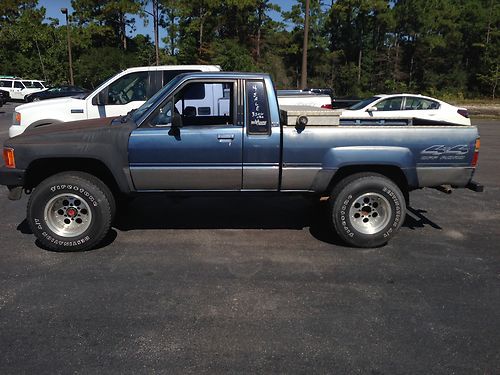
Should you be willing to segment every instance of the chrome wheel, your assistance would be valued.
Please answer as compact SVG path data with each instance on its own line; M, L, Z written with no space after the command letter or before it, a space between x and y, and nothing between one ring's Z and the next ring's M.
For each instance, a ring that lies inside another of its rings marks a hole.
M353 228L357 231L364 234L374 234L379 232L386 227L390 220L392 211L389 201L383 196L377 193L372 192L370 193L365 193L354 200L349 210L349 214Z
M91 223L92 215L89 205L82 198L77 195L67 193L69 194L61 194L54 197L45 205L44 216L45 221L50 230L62 237L75 237L80 235L88 229Z

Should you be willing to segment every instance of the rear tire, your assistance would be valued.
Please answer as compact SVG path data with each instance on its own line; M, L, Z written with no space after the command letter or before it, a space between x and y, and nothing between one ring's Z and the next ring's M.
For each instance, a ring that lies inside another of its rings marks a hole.
M330 202L331 216L334 228L340 237L347 243L356 247L369 248L384 245L396 234L404 221L406 213L406 204L404 196L400 189L393 181L382 175L374 173L359 173L350 176L341 181L332 191Z
M46 248L57 251L79 251L91 249L100 243L109 231L115 208L113 196L105 184L93 176L80 172L63 172L50 177L45 180L36 187L29 200L27 213L28 221L33 232L41 244Z

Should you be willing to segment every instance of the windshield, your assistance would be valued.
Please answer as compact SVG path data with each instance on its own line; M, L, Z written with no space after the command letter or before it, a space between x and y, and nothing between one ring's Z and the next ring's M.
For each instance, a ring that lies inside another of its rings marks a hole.
M101 90L107 86L105 86L104 85L116 77L116 75L110 77L97 86L99 88L103 86L104 86ZM90 91L85 94L85 95L81 97L81 99L86 99L87 97L97 91L95 91L94 89L94 91ZM80 97L78 98L80 99Z
M169 81L165 86L149 99L141 106L136 110L135 110L131 116L132 120L137 123L146 112L156 104L160 102L165 94L178 84L179 81L183 78L184 74L181 74Z
M373 97L366 99L359 102L348 108L350 110L356 110L361 109L379 99L381 98L379 97Z

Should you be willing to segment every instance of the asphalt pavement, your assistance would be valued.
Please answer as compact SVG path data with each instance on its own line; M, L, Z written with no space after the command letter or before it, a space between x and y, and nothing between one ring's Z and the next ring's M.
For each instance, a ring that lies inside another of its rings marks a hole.
M223 197L164 199L158 196L137 198L122 215L101 248L81 253L56 253L39 248L25 221L27 197L15 202L7 200L7 188L0 188L0 374L66 374L237 373L428 374L500 374L500 121L473 120L480 128L482 145L476 178L487 187L482 194L458 189L449 196L429 188L411 193L411 210L399 234L386 246L374 249L356 249L344 247L324 226L325 212L321 206L301 197ZM0 139L4 141L12 117L13 103L0 108Z

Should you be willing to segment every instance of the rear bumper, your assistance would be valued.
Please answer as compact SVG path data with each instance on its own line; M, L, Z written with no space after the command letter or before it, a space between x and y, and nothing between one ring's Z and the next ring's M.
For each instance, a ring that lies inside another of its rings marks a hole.
M25 170L8 168L3 165L0 169L0 185L5 185L9 187L23 186L25 181Z

